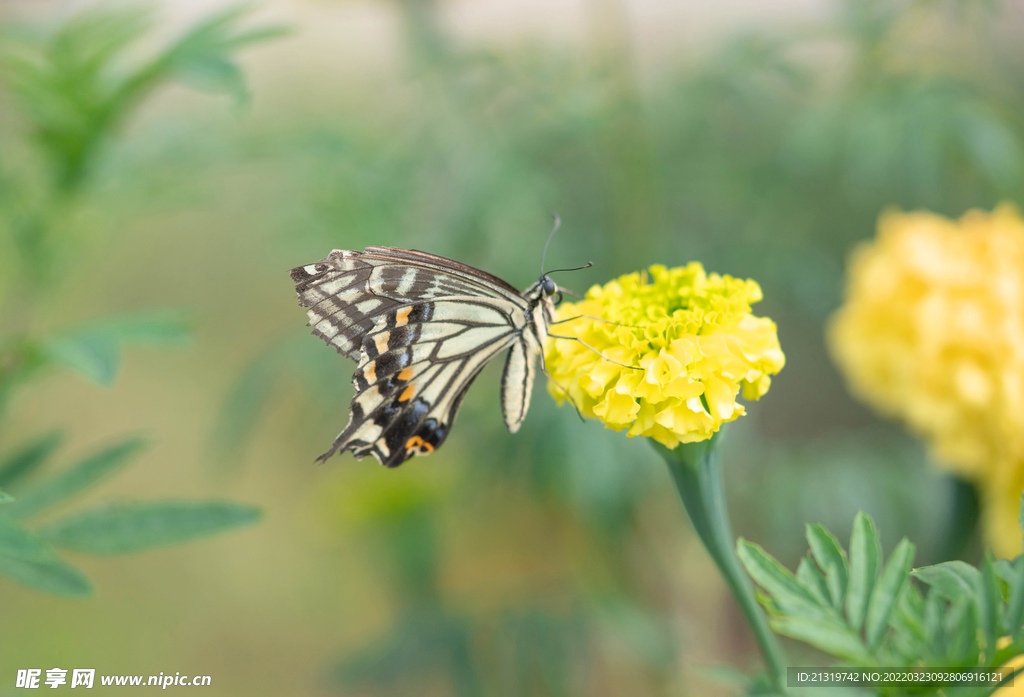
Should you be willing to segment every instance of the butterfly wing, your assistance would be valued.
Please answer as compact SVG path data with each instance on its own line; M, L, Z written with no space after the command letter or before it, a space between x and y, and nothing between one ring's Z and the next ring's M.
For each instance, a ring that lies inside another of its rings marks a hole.
M350 422L321 459L326 459L339 450L350 450L358 459L372 453L384 466L395 467L414 455L431 453L440 446L450 431L465 393L478 373L491 358L517 340L522 326L522 311L518 304L495 298L472 296L456 297L408 303L380 316L362 340L360 363L353 377L356 393L352 401Z
M413 455L430 453L446 439L466 391L483 366L505 347L520 344L531 313L530 305L517 290L500 279L460 262L424 252L386 247L367 247L363 252L336 249L324 260L292 269L300 304L306 307L313 333L359 363L353 379L356 390L349 423L321 459L326 459L339 450L350 450L358 459L371 453L383 464L394 468ZM521 373L520 378L533 380L531 370ZM526 411L523 407L515 427ZM528 399L529 385L523 388Z
M301 305L306 307L312 332L344 355L359 361L363 339L380 317L412 302L454 296L478 296L507 301L527 311L528 307L516 289L496 277L457 261L424 252L386 247L367 247L364 251L336 250L318 262L294 268L291 273Z
M530 334L524 333L511 346L504 367L501 384L501 403L504 420L509 431L514 434L519 430L528 410L534 379L539 345Z

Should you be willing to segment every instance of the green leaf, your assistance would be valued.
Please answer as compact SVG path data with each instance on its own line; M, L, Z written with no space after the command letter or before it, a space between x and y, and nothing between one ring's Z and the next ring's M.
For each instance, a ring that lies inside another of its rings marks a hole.
M116 554L132 552L177 543L253 523L259 519L260 511L255 507L226 502L161 502L110 506L86 511L56 522L38 532L41 536L58 546L96 554Z
M101 385L110 386L114 382L120 363L120 345L111 337L100 334L83 334L51 339L44 344L46 355L55 362L60 363L78 372Z
M911 575L928 584L946 600L954 602L965 594L975 601L979 582L979 571L965 562L955 560L913 570Z
M865 635L869 649L874 652L879 646L887 628L890 613L911 570L915 547L904 537L894 550L876 583L866 612Z
M0 517L0 556L9 557L29 561L36 561L48 559L54 556L53 550L45 543L29 532L8 518Z
M946 616L943 628L947 636L948 651L947 658L953 666L974 666L978 663L979 648L977 638L977 627L973 609L974 603L970 597L962 596L952 604Z
M145 444L142 439L134 438L109 448L80 461L68 469L27 491L14 502L5 506L2 510L2 514L18 519L27 517L75 495L114 471L125 465Z
M893 629L893 634L891 647L900 654L902 659L890 665L911 665L930 654L929 640L925 630L923 617L925 604L924 598L912 583L904 581L897 601L890 615L889 624Z
M7 56L4 60L10 83L19 96L27 121L34 126L36 141L50 163L52 186L60 193L71 193L80 189L95 161L114 132L146 97L171 78L188 62L220 57L227 60L237 48L281 34L277 27L239 28L239 21L248 8L233 9L218 13L196 25L150 60L142 62L131 59L133 46L149 26L148 13L90 11L63 25L44 46L35 47L23 57Z
M911 583L904 582L893 614L909 632L922 641L926 641L928 637L924 623L925 601L919 590Z
M21 449L6 457L0 465L0 487L7 487L21 479L46 462L63 440L61 432L53 431L30 443Z
M858 632L862 627L878 572L881 554L881 547L877 531L871 518L860 511L855 518L850 544L849 580L846 598L846 613L850 626Z
M219 93L228 93L238 105L246 105L250 98L244 73L236 63L219 56L210 56L187 63L178 73L178 77L186 84L198 90Z
M778 605L772 597L759 586L754 586L755 598L757 601L769 615L782 615L783 611Z
M89 328L90 332L106 335L126 344L143 344L163 346L177 346L188 342L192 335L192 322L187 313L179 309L160 309L112 317L101 321Z
M250 438L255 429L260 413L270 401L270 397L278 382L282 371L282 355L276 348L271 348L250 364L229 391L220 414L212 445L223 455L235 454Z
M947 652L947 644L944 626L945 602L941 595L933 590L926 598L923 616L924 630L933 656L945 658Z
M806 525L806 534L812 553L819 566L826 574L826 580L834 609L839 610L843 607L848 579L848 565L846 555L836 539L827 529L820 525Z
M754 581L765 589L784 612L791 614L804 614L821 619L829 618L810 593L803 588L794 575L763 550L760 546L740 538L737 542L737 555Z
M1014 563L1015 578L1011 584L1009 606L1006 616L1007 629L1016 642L1024 636L1024 555L1016 559Z
M0 555L0 572L21 584L50 593L75 597L89 595L92 590L91 584L78 570L54 556L45 559L31 560Z
M0 504L4 503L8 503L14 500L14 498L1 489L0 492Z
M996 650L996 642L1000 635L1000 620L1003 616L1003 603L992 562L991 553L986 553L981 569L977 598L977 609L980 628L985 640L985 646L986 662L991 666Z
M105 319L83 329L47 340L44 344L44 350L50 359L73 369L99 384L109 386L115 379L120 365L123 346L128 343L145 343L161 345L180 344L189 336L189 324L181 311L152 311L143 313Z
M1016 573L1014 569L1013 562L1007 559L998 559L993 562L994 571L1001 582L1000 588L1008 593L1012 587L1016 577ZM1004 597L1007 595L1004 592Z
M800 561L797 569L796 578L803 588L809 592L822 607L831 607L831 601L825 578L812 560L811 554L809 554Z
M798 617L789 616L780 618L769 618L769 624L774 632L809 644L829 655L857 665L870 666L875 662L865 649L859 637L847 627L835 622Z

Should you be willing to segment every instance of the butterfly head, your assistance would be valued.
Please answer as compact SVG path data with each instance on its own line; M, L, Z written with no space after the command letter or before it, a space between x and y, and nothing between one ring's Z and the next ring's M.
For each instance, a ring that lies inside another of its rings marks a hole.
M546 274L539 279L540 290L545 297L550 297L554 295L558 292L558 285Z
M562 291L552 278L548 275L544 274L532 285L527 290L523 292L523 297L533 306L540 305L549 306L551 309L561 301L561 297Z

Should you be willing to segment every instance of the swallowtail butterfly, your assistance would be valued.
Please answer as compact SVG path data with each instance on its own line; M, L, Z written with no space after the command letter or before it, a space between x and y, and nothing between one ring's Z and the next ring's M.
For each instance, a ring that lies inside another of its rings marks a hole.
M546 273L522 293L501 279L464 263L421 251L371 245L363 251L333 250L324 260L291 269L300 305L307 308L312 333L358 363L353 378L355 389L349 423L319 460L325 460L340 450L350 450L358 459L372 453L386 467L397 467L412 456L429 454L441 446L449 433L466 392L482 368L501 351L509 348L501 383L501 405L506 426L514 434L525 420L538 360L552 320L559 288Z

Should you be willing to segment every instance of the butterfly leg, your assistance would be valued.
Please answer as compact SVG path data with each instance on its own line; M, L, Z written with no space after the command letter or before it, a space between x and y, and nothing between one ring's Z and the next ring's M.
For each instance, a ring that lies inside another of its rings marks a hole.
M628 328L641 328L637 326L624 324L601 318L584 314L548 323L551 325L556 325L582 318L586 318L605 323Z
M543 374L563 392L574 408L581 421L586 422L578 405L566 387L553 377L547 369L544 355L542 351L540 354L540 368Z
M592 351L598 355L604 360L610 363L626 368L637 370L643 370L643 368L632 366L615 361L606 357L602 352L578 337L565 336L552 334L547 334L551 338L576 341Z

